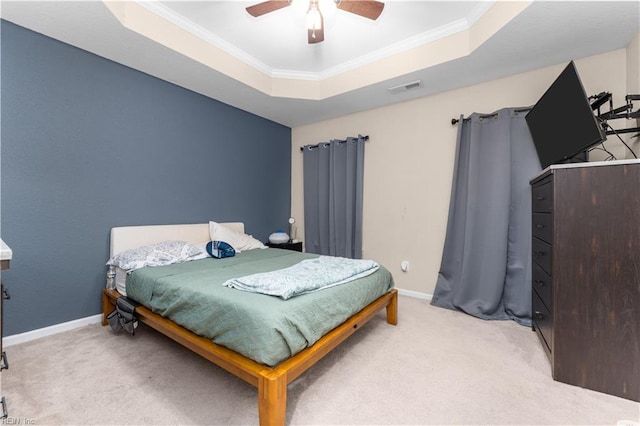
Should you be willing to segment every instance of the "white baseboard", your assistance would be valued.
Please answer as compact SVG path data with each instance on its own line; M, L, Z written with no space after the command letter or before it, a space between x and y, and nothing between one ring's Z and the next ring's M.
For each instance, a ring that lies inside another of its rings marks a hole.
M26 332L9 336L3 338L3 347L7 347L41 338L76 329L85 326L101 323L102 319L102 314L98 314L93 316L78 319Z
M402 289L398 289L398 294L404 296L420 299L427 300L431 300L433 296L433 295L428 293L424 293L407 290Z

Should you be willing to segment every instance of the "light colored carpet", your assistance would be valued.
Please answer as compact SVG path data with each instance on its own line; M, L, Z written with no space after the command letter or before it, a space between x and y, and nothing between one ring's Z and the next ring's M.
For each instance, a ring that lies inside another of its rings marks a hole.
M640 403L556 382L550 378L550 365L532 329L509 322L484 321L459 313L430 306L427 301L400 296L398 327L387 325L382 313L290 386L288 392L287 423L292 424L370 425L377 424L555 424L616 424L621 420L640 422ZM7 399L10 421L33 420L36 425L54 424L77 425L100 424L158 425L171 424L226 425L257 424L257 391L252 387L145 326L140 327L135 337L113 334L109 329L96 325L6 348L11 368L2 372L2 391Z

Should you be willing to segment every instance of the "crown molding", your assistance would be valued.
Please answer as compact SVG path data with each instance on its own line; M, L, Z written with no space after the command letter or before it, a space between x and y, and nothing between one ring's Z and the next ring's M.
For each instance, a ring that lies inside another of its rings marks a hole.
M209 43L248 65L265 74L271 76L272 70L269 66L206 29L181 15L159 2L133 0L139 5L153 13L165 19L171 23L199 38Z
M359 57L328 69L325 71L317 73L319 81L321 80L332 77L398 54L446 37L468 29L467 19L459 19L441 27L425 32L365 55Z
M496 0L490 1L484 1L479 4L473 9L470 12L466 18L469 29L479 19L490 9L491 9L496 2Z

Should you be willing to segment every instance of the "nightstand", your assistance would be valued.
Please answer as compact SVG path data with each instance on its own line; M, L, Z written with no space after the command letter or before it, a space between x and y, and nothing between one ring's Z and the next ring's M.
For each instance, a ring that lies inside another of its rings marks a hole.
M265 244L269 247L295 251L302 252L302 249L303 243L300 241L296 242L290 242L278 244L268 242Z

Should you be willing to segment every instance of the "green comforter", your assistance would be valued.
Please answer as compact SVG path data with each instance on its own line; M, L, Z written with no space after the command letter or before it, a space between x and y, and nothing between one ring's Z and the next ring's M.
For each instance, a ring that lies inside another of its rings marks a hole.
M286 268L303 260L317 257L317 255L270 248L252 250L239 253L235 257L220 259L210 258L166 266L142 268L131 273L127 278L126 286L127 296L150 309L199 335L210 338L217 344L224 346L260 363L274 366L313 344L324 335L382 295L391 290L393 283L392 275L383 267L371 275L344 284L284 300L276 297L229 288L222 285L227 280L251 274Z

